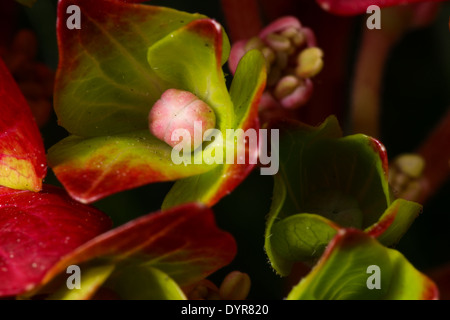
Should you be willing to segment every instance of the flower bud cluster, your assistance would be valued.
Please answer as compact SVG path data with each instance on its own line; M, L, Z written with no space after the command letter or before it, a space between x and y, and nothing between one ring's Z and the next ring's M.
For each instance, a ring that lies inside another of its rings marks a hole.
M230 58L230 69L234 73L239 61L245 53L251 50L256 49L260 50L266 59L267 74L268 74L266 91L263 97L260 105L261 109L269 108L278 105L288 109L295 109L304 105L309 99L313 90L313 82L310 80L319 73L323 66L323 53L321 49L316 46L316 42L314 34L311 29L302 27L299 21L293 17L285 17L275 21L261 31L259 35L248 40L238 42L233 45Z

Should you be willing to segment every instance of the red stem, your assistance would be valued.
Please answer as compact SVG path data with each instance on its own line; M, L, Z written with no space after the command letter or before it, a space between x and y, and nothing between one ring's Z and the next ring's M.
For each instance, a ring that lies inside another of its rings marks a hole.
M351 109L351 131L355 133L363 133L376 138L379 138L380 106L381 84L383 76L384 66L388 57L391 48L397 40L387 35L381 30L371 30L365 29L360 50L358 55L353 82Z
M425 159L425 169L421 181L422 190L420 197L417 201L421 203L425 203L429 197L433 195L450 177L450 108L439 124L433 131L418 150L418 153Z
M380 110L381 103L380 99L383 76L386 61L392 47L403 34L411 27L422 27L427 25L432 22L439 8L439 3L422 3L424 4L386 8L382 10L382 28L379 30L370 30L364 25L364 32L361 47L358 55L353 82L351 109L351 121L350 125L353 132L366 134L378 138L379 136Z
M364 23L364 31L360 50L358 54L353 83L351 102L350 124L351 130L355 133L363 133L379 139L379 132L381 99L381 88L386 61L393 46L404 33L410 25L411 13L411 7L396 7L392 8L387 8L382 10L382 29L369 30Z

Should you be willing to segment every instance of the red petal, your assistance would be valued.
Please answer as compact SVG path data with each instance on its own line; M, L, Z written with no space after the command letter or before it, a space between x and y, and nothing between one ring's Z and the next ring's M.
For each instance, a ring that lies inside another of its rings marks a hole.
M43 191L37 193L26 191L18 191L1 187L0 192L0 296L12 296L20 294L32 289L41 282L48 270L64 256L82 244L109 229L111 225L110 219L100 211L74 201L61 189L45 185Z

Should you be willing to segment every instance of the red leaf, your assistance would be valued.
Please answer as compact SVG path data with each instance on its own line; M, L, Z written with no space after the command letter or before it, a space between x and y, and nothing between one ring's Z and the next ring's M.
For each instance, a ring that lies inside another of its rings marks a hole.
M114 262L118 262L128 259L142 262L165 272L182 286L194 283L206 277L213 272L231 262L236 253L236 243L231 235L221 230L216 226L213 213L210 209L198 204L189 204L166 211L150 214L132 221L124 225L99 236L80 247L60 261L48 272L42 284L46 284L70 265L78 265L93 259L104 259Z
M385 7L415 3L421 2L425 2L427 1L421 0L316 0L321 7L325 10L335 14L342 15L354 15L366 13L368 7L372 5L376 5L380 7L380 8ZM428 2L439 2L444 0L428 0Z
M101 212L93 208L74 201L61 189L45 185L43 191L37 193L26 191L19 191L0 187L0 297L19 295L32 289L41 282L48 270L64 256L82 244L107 230L112 226L109 218Z
M1 115L0 122L0 185L21 190L39 191L42 187L42 180L46 174L46 165L45 152L40 133L25 99L19 89L4 63L0 58L0 111Z

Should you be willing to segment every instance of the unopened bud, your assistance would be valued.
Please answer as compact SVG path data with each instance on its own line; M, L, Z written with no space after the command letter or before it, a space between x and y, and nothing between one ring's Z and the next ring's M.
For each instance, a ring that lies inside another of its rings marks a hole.
M298 66L296 70L296 74L300 77L305 78L309 78L313 77L318 74L321 70L323 66L323 51L319 48L315 47L311 47L304 50L299 54L298 59Z
M242 273L238 271L234 271L227 275L220 286L219 291L221 298L225 300L242 300L246 299L248 295L250 290L251 282L250 277L246 273Z
M300 31L291 38L290 39L294 46L299 47L306 43L306 37L304 33Z
M153 106L149 114L149 128L151 133L159 139L174 147L181 143L182 147L193 150L200 146L203 140L203 134L206 130L215 128L216 120L214 111L203 101L199 99L193 94L189 92L176 89L169 89L163 93L160 99ZM186 132L190 140L181 142L172 138L175 132ZM198 123L201 130L201 135L200 139L194 139L195 135L195 129Z
M421 156L414 154L404 154L395 159L395 165L397 165L400 169L403 172L407 175L412 178L416 178L420 177L422 173L425 166L425 162L423 158Z
M305 44L306 40L306 38L304 34L301 30L294 27L290 27L281 32L281 35L289 39L292 44L292 50L295 50L295 47L299 47L304 44Z
M258 49L260 50L265 47L265 45L263 41L258 37L252 37L245 45L245 50L246 52L254 49Z
M276 57L276 55L273 50L268 47L264 47L261 51L263 55L264 56L268 66L269 66L275 61Z
M279 100L280 100L292 93L300 84L300 82L298 78L294 76L290 75L284 77L280 80L275 88L274 93L275 97Z
M404 154L397 157L392 163L389 170L389 183L396 194L397 197L415 201L420 194L422 186L419 182L420 178L421 177L425 166L425 162L423 158L416 154Z
M290 48L291 44L290 40L287 38L281 35L274 33L270 33L265 39L266 43L273 49L276 51L286 51Z
M292 93L280 100L282 106L287 109L295 109L300 107L306 104L309 100L312 94L313 90L313 82L309 79L305 79Z
M296 36L299 32L299 29L298 29L294 27L289 27L287 28L281 32L281 35L287 38L291 39Z

